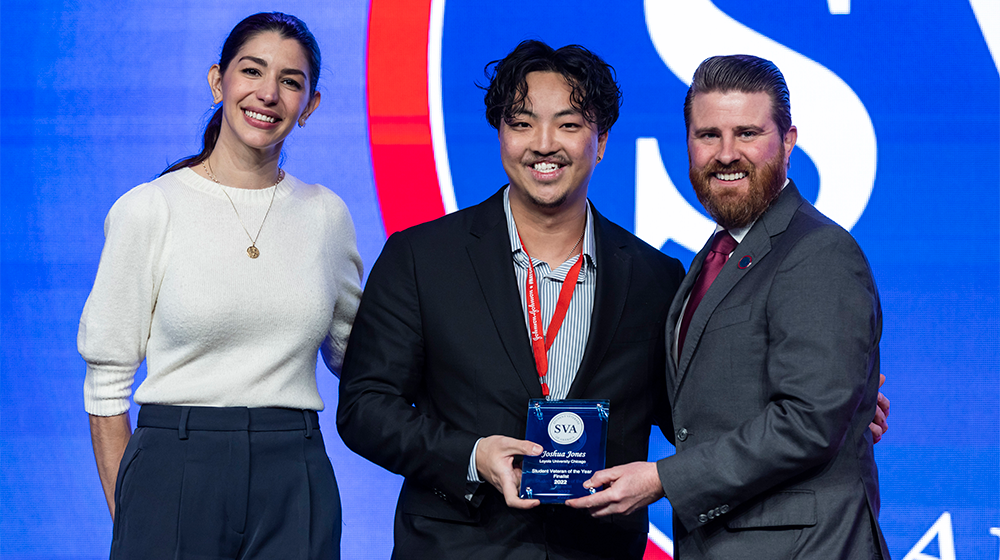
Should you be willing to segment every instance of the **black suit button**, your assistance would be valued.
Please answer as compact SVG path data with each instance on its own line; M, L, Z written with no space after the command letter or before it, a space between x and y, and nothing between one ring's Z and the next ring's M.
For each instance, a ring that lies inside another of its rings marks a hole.
M728 505L725 504L720 507L720 512L723 514L727 514L730 509Z
M702 523L706 523L710 520L706 514L700 514L698 518L699 522Z
M682 442L686 440L688 436L688 432L686 428L682 428L676 431L676 438L677 440Z

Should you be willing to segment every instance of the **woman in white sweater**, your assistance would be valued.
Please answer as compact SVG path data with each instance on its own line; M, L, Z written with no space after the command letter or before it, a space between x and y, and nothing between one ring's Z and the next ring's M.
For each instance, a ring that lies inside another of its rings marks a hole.
M176 163L155 180L132 189L114 204L105 223L106 241L95 283L81 318L77 347L88 365L84 393L98 469L114 524L111 558L338 558L341 526L339 495L315 414L324 407L315 383L317 348L333 373L338 373L359 299L362 269L351 218L342 200L323 186L303 183L278 168L283 141L297 124L303 127L321 100L316 88L320 67L318 43L303 23L293 16L269 12L248 17L233 29L208 77L215 103L222 103L206 127L203 152ZM148 374L133 396L140 409L136 431L132 435L128 412L134 372L145 358Z

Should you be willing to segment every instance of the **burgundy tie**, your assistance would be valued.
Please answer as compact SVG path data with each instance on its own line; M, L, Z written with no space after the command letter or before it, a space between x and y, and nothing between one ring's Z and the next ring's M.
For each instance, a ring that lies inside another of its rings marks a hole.
M706 257L701 270L691 291L689 300L680 326L678 342L678 358L681 352L687 331L693 314L709 287L718 275L731 254L739 244L725 229L715 234L710 251Z

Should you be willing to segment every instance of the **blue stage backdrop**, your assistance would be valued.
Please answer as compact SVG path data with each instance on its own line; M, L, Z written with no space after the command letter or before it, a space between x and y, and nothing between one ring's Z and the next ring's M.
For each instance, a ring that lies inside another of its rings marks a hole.
M882 492L882 522L893 557L905 560L997 559L1000 548L1000 83L1000 5L994 0L852 2L848 0L775 1L701 0L602 2L579 0L485 2L466 0L143 2L4 1L0 21L0 113L2 192L0 406L0 555L11 560L104 558L110 546L111 524L94 466L82 396L84 365L75 349L78 319L96 272L107 210L127 189L153 178L170 162L197 151L211 98L205 77L231 27L250 12L278 10L298 15L313 29L323 51L322 104L310 123L286 141L284 167L296 176L335 190L350 206L367 269L377 257L388 231L476 203L505 183L494 132L482 116L483 66L528 38L586 45L614 65L624 92L622 113L589 192L603 214L687 264L712 230L687 181L682 102L694 67L707 55L746 52L770 58L786 73L799 140L789 174L819 208L853 232L872 262L885 310L881 368L888 378L883 390L892 401L891 430L876 448ZM344 558L388 558L391 547L392 517L400 479L349 452L335 433L337 379L321 367L319 388L327 406L321 420L344 501ZM650 555L671 552L669 504L652 506ZM650 458L672 453L669 443L655 433ZM412 183L392 182L399 169L414 170Z

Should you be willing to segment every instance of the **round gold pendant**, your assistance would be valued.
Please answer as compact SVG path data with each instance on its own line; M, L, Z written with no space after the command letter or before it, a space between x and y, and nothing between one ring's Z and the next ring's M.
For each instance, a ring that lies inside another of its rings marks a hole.
M252 259L254 259L258 258L259 254L260 254L258 249L254 246L250 246L249 248L248 246L247 252L248 256Z

